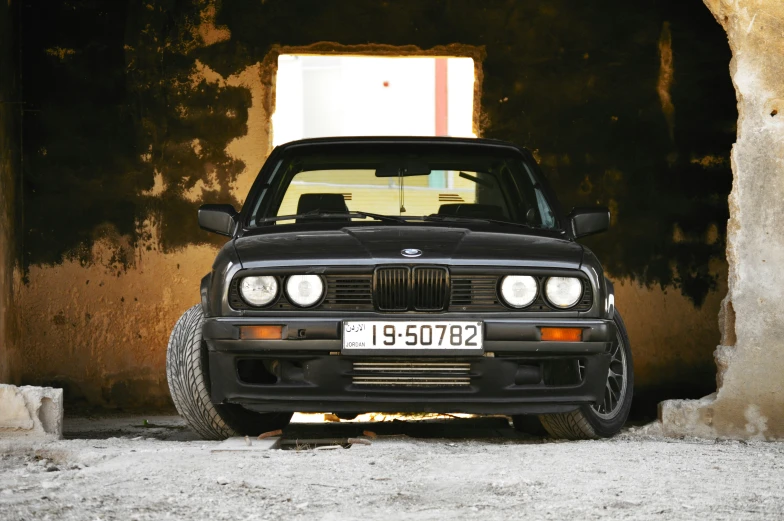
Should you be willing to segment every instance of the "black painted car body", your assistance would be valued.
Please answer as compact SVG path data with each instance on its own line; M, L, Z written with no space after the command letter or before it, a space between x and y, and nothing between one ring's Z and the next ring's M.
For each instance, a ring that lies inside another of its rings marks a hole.
M277 147L265 163L240 213L227 206L205 205L199 212L202 227L231 237L216 258L213 269L202 281L203 338L206 343L212 403L235 404L256 412L331 412L348 414L366 411L525 414L561 413L601 402L607 380L611 345L616 336L613 289L594 254L574 240L581 235L602 231L610 224L607 209L578 209L566 216L528 151L515 145L491 140L442 138L331 138L300 141ZM479 220L423 220L358 222L339 219L300 219L288 225L266 225L265 218L277 211L274 195L281 162L289 154L364 151L368 147L411 154L432 149L443 155L477 153L515 158L525 164L535 184L552 207L553 224L547 229ZM375 348L348 350L343 345L344 322L381 321L405 324L411 321L475 321L482 329L482 347L476 350ZM403 268L412 292L417 267L433 268L442 276L445 291L440 310L419 311L411 304L403 310L382 311L378 269ZM319 274L327 287L320 303L305 309L293 304L282 289L272 303L261 308L248 304L240 294L239 281L251 275L274 276L282 288L288 277L299 274ZM540 289L535 301L524 309L514 309L499 296L499 283L507 275L532 275ZM578 304L561 310L549 302L542 289L548 277L577 277L584 285ZM243 326L281 325L280 339L244 339ZM562 341L542 340L542 328L580 328L580 340ZM420 255L411 259L402 250L419 250ZM580 369L570 379L562 376L578 365Z

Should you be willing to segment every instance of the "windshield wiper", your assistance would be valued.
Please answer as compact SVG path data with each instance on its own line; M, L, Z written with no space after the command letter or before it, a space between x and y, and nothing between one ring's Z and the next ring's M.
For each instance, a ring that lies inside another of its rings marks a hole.
M403 223L407 223L409 221L403 217L386 215L366 212L362 211L355 211L353 212L349 212L349 216L355 216L353 215L385 221L391 221Z
M324 212L317 210L301 214L277 216L263 218L256 220L257 224L276 222L281 220L308 219L351 218L370 218L383 221L387 221L403 223L407 222L406 218L401 217L378 214L360 211L342 212Z
M523 227L532 229L533 227L527 224L504 221L495 219L474 217L458 216L451 216L434 214L432 215L426 216L422 219L426 221L445 222L468 222L489 223L509 225Z

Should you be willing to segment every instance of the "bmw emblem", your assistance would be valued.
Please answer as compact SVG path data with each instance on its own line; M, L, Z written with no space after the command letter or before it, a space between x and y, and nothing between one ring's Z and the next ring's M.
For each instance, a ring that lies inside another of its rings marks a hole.
M410 257L408 258L418 257L422 255L422 250L412 248L402 249L401 254L405 257Z

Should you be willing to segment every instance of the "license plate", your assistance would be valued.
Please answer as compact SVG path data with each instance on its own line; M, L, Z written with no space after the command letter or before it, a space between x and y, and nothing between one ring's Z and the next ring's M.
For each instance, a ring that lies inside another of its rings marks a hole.
M411 321L399 322L367 321L346 321L343 325L343 350L399 349L446 350L481 350L483 346L483 323L474 321L434 322Z

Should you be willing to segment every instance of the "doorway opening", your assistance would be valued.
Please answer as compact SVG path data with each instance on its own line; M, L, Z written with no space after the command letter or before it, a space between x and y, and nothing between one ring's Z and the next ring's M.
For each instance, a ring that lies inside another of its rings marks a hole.
M442 57L422 56L402 57L339 55L334 56L280 54L277 66L275 112L272 117L273 142L275 146L298 139L334 136L437 136L474 137L474 60L469 57Z

